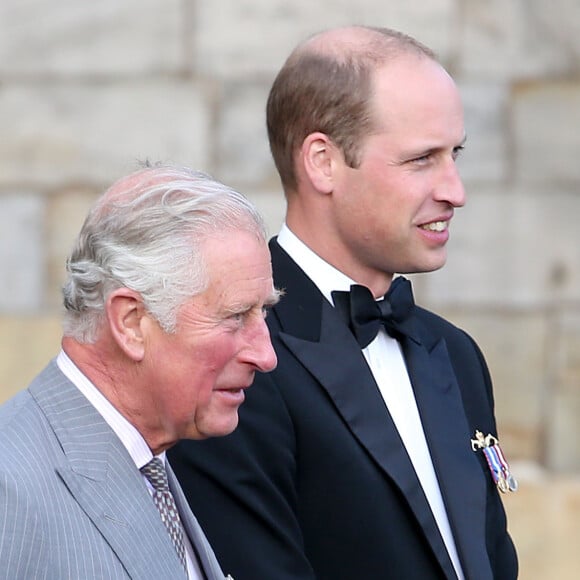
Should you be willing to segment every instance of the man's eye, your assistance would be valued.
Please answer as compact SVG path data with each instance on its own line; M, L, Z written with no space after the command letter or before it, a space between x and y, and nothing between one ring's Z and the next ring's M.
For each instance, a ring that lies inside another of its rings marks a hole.
M461 154L465 148L464 144L460 146L458 146L453 149L453 153L452 155L454 160L458 158Z
M411 160L414 163L422 164L426 163L430 160L431 156L431 154L429 153L415 158Z

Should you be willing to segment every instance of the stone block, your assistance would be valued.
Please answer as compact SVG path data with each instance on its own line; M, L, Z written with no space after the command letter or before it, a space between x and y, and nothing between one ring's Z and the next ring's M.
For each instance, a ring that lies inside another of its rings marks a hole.
M512 465L512 470L518 475L519 487L517 493L501 496L508 516L508 526L518 552L520 565L519 578L527 580L576 580L580 566L580 552L578 548L578 539L580 535L580 479L576 477L564 477L555 475L523 465Z
M99 186L108 185L117 178L135 169L137 161L144 159L170 161L208 170L211 146L209 105L200 86L192 82L166 79L162 82L140 81L104 84L97 87L88 84L30 85L11 85L0 88L0 125L5 136L0 143L0 183L32 183L52 188L71 183L95 183Z
M73 244L90 207L101 192L81 187L71 187L56 192L47 198L46 221L47 280L46 287L46 305L55 310L62 306L62 294L61 290L65 279L65 268L66 260L72 250Z
M120 2L113 0L100 0L96 2L80 2L59 0L48 5L42 0L3 0L0 4L0 73L18 77L39 75L44 76L134 75L142 73L176 71L183 67L185 54L183 49L182 26L182 2L178 0L164 0L161 6L157 0L127 0Z
M544 0L467 0L463 4L463 25L461 29L461 46L458 59L458 70L461 75L490 80L505 80L513 78L532 78L569 73L576 70L578 58L578 23L580 16L580 5L574 0L556 0L547 4Z
M44 263L44 201L42 197L31 192L0 194L0 269L2 281L0 285L0 313L35 311L41 306L45 278Z
M379 0L360 0L356 3L346 0L335 0L330 7L328 3L297 0L290 2L276 0L257 2L253 0L223 0L219 2L197 2L192 44L194 71L224 77L244 78L254 75L267 75L272 78L295 45L312 34L331 27L353 24L366 24L399 29L416 37L433 48L445 59L451 51L458 14L455 3L450 0L427 0L418 5L402 0L394 0L387 3Z
M265 113L266 101L270 87L260 83L254 84L239 82L225 83L217 124L216 151L216 176L225 182L241 189L253 189L257 185L278 178L270 153L267 135Z
M545 82L534 84L523 84L517 87L512 96L514 161L516 179L523 183L545 184L579 182L580 178L580 165L577 160L580 147L580 81L568 82Z
M58 354L60 348L61 326L59 317L47 315L31 316L8 316L0 315L0 351L2 355L0 359L0 403L27 386L37 373L42 370L49 360Z
M508 86L504 84L469 82L459 84L465 111L465 126L467 138L465 150L458 159L458 164L461 176L467 184L471 182L482 183L499 183L504 182L509 174L509 155L507 154L509 138L507 122L507 112L509 101L509 93Z
M424 277L422 288L425 296L432 304L467 307L498 306L518 309L558 304L564 301L577 301L580 294L580 230L577 226L577 217L580 213L580 198L575 189L559 189L554 186L535 189L527 187L509 189L498 185L494 188L472 187L465 207L457 211L451 225L451 236L448 246L448 260L444 268Z
M580 449L578 445L580 436L580 307L573 311L568 310L559 314L557 322L552 350L555 361L553 368L554 380L555 384L548 402L551 410L550 421L547 427L547 454L549 467L558 471L576 472L580 471Z

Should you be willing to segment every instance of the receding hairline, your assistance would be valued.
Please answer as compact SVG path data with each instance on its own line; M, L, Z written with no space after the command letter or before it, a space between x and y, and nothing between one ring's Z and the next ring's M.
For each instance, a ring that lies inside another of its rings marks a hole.
M434 60L438 60L436 54L429 48L410 36L392 29L358 25L335 28L319 32L309 37L295 48L289 59L300 58L307 55L317 55L331 58L338 61L347 60L353 58L367 58L379 62L387 56L407 55L411 54L424 56Z
M140 195L148 189L170 183L175 180L189 180L194 181L196 177L203 176L211 180L211 177L201 172L195 172L187 168L169 164L165 165L158 165L142 167L127 175L120 178L111 185L103 194L101 199L103 206L119 201L132 201L132 199Z

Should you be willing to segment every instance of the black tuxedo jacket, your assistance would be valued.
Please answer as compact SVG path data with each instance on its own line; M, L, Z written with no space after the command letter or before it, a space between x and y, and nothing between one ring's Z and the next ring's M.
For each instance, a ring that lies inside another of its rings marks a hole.
M169 452L171 464L221 563L238 580L270 580L455 579L454 570L420 484L358 344L334 309L274 239L271 243L275 285L286 293L267 319L279 362L275 371L257 376L240 411L240 424L232 436L200 442L183 442ZM504 510L482 452L473 452L470 442L476 430L496 435L490 376L480 350L466 333L424 309L415 306L413 314L414 335L403 340L402 346L429 448L465 575L469 580L516 579L517 557L507 530Z

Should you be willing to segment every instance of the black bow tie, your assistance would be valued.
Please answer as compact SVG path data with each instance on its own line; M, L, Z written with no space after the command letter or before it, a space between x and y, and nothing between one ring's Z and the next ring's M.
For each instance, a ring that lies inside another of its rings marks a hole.
M332 291L335 307L347 324L362 348L368 346L376 336L382 324L389 335L400 340L402 335L408 334L405 322L414 305L414 301L410 282L405 277L397 277L393 281L383 300L377 302L368 288L360 285L352 285L350 291Z

